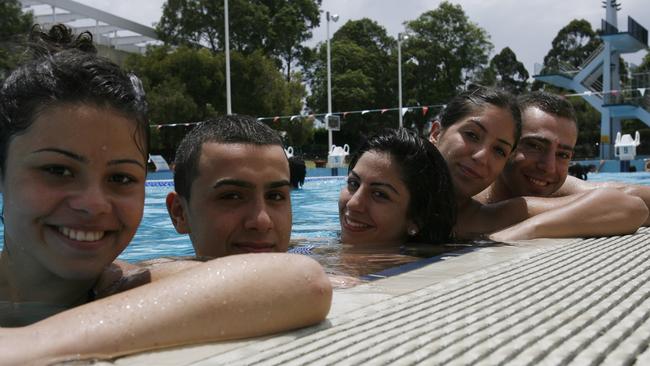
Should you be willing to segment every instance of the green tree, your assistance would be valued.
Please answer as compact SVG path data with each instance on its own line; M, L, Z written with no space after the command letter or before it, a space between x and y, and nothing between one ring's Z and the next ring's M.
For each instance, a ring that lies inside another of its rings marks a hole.
M647 52L643 59L641 64L636 70L636 72L650 72L650 51L648 54Z
M486 31L470 21L460 5L455 5L443 0L437 9L425 12L415 20L406 22L406 28L410 36L402 46L404 60L416 60L417 64L406 63L405 67L404 84L404 99L411 105L428 105L444 103L453 97L470 82L475 81L481 71L487 63L489 54L493 46L489 41L489 36ZM411 114L411 116L421 116L413 121L420 132L428 117L420 114Z
M303 50L301 43L312 37L311 30L320 24L319 8L322 0L229 0L229 24L231 49L241 53L248 54L262 50L267 55L273 58L286 69L286 77L289 81L292 66ZM224 21L224 2L211 0L168 0L163 7L163 14L156 28L160 39L169 44L176 45L205 46L215 53L223 51L225 42Z
M133 55L126 61L126 67L135 71L142 79L148 94L151 122L156 125L181 124L200 121L218 114L225 114L226 97L225 92L225 60L223 54L214 54L205 48L197 49L181 46L174 50L167 46L151 47L145 55ZM304 88L298 83L287 83L272 61L259 52L248 54L233 52L231 56L232 71L232 108L235 113L263 116L300 113L301 105L300 101L305 93ZM162 127L159 132L161 146L153 147L167 152L166 157L184 134L184 127Z
M33 24L33 19L31 13L23 13L21 3L17 0L4 0L0 2L0 81L2 81L9 72L16 66L20 59L22 44L24 44L26 36Z
M599 46L602 42L597 36L596 32L592 28L590 23L583 19L578 20L574 19L566 26L560 30L552 42L552 47L544 58L544 63L545 69L554 70L559 70L563 64L577 69Z
M292 73L292 66L298 61L305 49L302 43L312 37L312 29L319 26L320 22L320 6L323 0L267 0L263 2L268 6L271 15L269 40L266 48L279 62L283 64L286 71L286 80L290 81Z
M348 21L334 34L331 40L332 102L334 112L350 111L366 109L389 108L397 104L395 89L396 67L392 59L395 40L387 35L385 28L370 19L365 18L360 20ZM341 131L333 133L337 144L357 144L360 136L373 131L380 127L396 127L397 115L372 113L367 115L354 114L343 117ZM326 44L321 44L310 52L311 57L310 62L304 65L312 93L307 99L308 106L318 113L326 113L327 107Z
M494 86L507 90L515 94L519 94L523 93L527 90L529 74L523 64L517 60L515 53L509 47L505 47L500 53L494 56L490 62L489 66L484 73L483 79L481 80L482 84Z
M569 100L572 104L575 110L578 127L578 137L574 151L575 158L590 158L599 155L599 149L598 145L600 138L600 113L581 97L570 97Z

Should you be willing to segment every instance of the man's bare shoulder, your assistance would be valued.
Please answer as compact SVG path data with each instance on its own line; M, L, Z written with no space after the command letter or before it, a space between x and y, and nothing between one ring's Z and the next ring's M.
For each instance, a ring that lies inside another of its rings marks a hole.
M488 188L474 196L473 199L483 204L485 204L489 203L489 199L492 195L492 186L489 186Z
M497 181L490 185L483 191L473 197L474 200L484 205L491 204L507 200L513 198L513 197L508 196L505 189L499 186L499 182Z
M585 181L575 177L568 175L563 185L555 192L550 196L555 197L562 197L575 194L580 193L594 189L600 186L599 184Z

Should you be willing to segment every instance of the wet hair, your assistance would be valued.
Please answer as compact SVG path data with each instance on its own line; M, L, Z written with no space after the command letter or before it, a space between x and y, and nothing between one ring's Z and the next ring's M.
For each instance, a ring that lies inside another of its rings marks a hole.
M110 108L135 121L136 127L134 140L146 161L148 152L149 136L149 128L146 113L146 103L142 85L135 75L127 74L110 60L97 56L91 34L86 32L75 37L69 27L58 24L45 33L36 25L30 35L29 53L32 58L12 72L4 82L0 91L0 171L4 176L8 147L13 137L26 132L37 118L51 107L64 104L88 104L103 108Z
M559 117L566 118L572 121L577 125L577 117L573 105L563 96L542 91L537 91L521 95L518 99L519 105L522 113L528 108L535 107L546 113L552 114Z
M359 149L351 158L349 165L349 172L351 172L363 154L370 151L389 154L392 160L400 167L401 179L409 191L410 197L407 213L408 218L414 221L418 228L418 234L409 238L408 242L438 244L452 242L452 231L456 221L456 205L451 176L444 159L435 146L412 131L400 127L400 129L387 129L371 137L362 143Z
M443 129L449 127L470 114L482 109L488 105L492 105L509 111L515 122L515 146L519 139L521 132L521 128L522 122L520 109L516 99L512 94L504 90L478 86L473 89L462 93L452 99L441 112L438 119Z
M252 117L243 115L226 115L202 122L190 131L180 143L177 149L174 162L174 180L175 192L189 201L192 182L199 176L198 163L202 150L203 144L211 142L217 143L234 144L238 143L258 145L277 145L282 147L282 140L277 132L265 124Z
M290 183L293 188L300 188L304 186L305 179L306 173L306 166L305 162L302 158L294 156L288 159L289 163L290 173Z

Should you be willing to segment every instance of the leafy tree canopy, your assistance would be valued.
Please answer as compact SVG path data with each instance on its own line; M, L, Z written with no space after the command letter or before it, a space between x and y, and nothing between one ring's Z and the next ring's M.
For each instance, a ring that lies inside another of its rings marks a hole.
M169 46L151 47L145 55L131 55L126 63L127 68L134 70L142 79L148 94L150 120L155 124L185 123L200 121L221 114L225 114L226 97L225 78L225 59L223 53L215 54L206 49L198 49L181 46L172 51ZM305 93L304 88L297 82L287 83L277 69L272 61L259 52L248 54L233 52L231 56L232 106L234 112L256 116L266 116L282 114L296 114L300 112L302 99ZM185 132L180 128L162 128L159 133L160 149L172 149Z
M415 20L406 23L406 27L411 36L405 43L404 59L413 57L418 63L414 76L409 82L417 83L416 88L410 87L418 92L415 96L421 104L439 103L452 97L469 82L474 80L479 71L487 64L489 53L493 47L485 30L470 21L460 5L455 5L443 0L437 9L426 12Z
M22 14L22 6L18 0L4 0L0 2L0 82L15 67L19 61L21 44L24 44L25 38L32 26L33 22L32 15L28 13Z
M232 49L241 53L248 54L261 50L267 55L275 58L279 64L285 66L287 80L291 74L291 66L300 55L303 49L300 43L312 37L311 30L320 24L320 5L323 0L229 0L229 22L230 44ZM206 46L214 52L223 52L225 40L224 19L224 2L209 0L168 0L164 5L162 18L156 28L161 40L169 44L175 45Z
M490 62L489 66L485 71L481 84L495 86L507 90L515 94L519 94L523 93L527 90L529 74L523 64L517 60L515 53L507 46L498 54L494 56Z
M346 111L386 107L391 107L396 104L394 84L397 69L392 59L392 51L396 40L387 35L385 28L370 19L364 19L348 21L334 34L331 40L332 100L333 111ZM303 66L306 70L312 93L307 99L308 106L317 112L327 112L327 91L326 44L321 44L309 52L312 56L311 63ZM349 143L354 144L358 142L359 135L372 130L376 127L387 126L395 127L396 115L375 115L370 116L350 115L342 120L342 130L334 134L337 144Z
M552 70L557 70L561 68L563 64L568 65L574 68L578 68L600 45L603 42L598 38L596 33L592 28L590 23L583 19L579 20L575 19L560 30L552 42L552 47L544 58L544 62L545 68Z

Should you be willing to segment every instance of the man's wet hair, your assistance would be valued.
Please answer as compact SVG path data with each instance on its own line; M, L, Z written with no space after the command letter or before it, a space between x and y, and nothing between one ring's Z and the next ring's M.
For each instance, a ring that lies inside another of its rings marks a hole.
M552 114L559 117L566 118L576 123L577 119L574 107L565 97L555 94L543 91L537 91L521 95L518 100L522 113L528 108L535 107L546 113Z
M14 136L24 133L42 113L51 107L64 104L86 104L102 108L112 108L135 122L134 140L146 161L148 153L149 127L146 112L147 108L144 91L139 79L135 75L125 73L118 65L107 59L96 55L96 50L92 42L92 36L88 31L75 36L70 28L61 24L50 27L49 31L44 31L37 25L32 29L28 51L29 59L13 71L3 83L0 93L0 172L4 173L9 144Z
M441 244L452 242L452 231L456 221L456 205L452 180L446 162L435 146L412 131L400 127L400 129L386 129L364 141L351 158L348 171L352 171L363 154L369 151L389 154L391 158L399 168L402 180L410 193L410 200L407 212L408 218L414 221L418 228L417 235L410 237L408 242L415 243Z
M281 138L277 132L267 125L250 116L242 115L226 115L205 121L200 123L187 134L180 143L177 149L174 162L174 181L175 191L182 197L189 201L192 182L199 176L198 166L203 146L206 143L240 144L267 145L274 145L283 146Z

